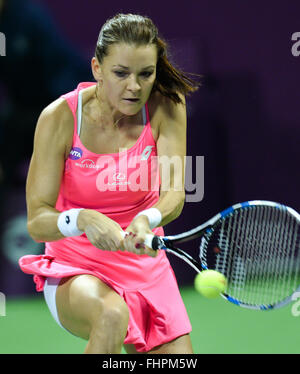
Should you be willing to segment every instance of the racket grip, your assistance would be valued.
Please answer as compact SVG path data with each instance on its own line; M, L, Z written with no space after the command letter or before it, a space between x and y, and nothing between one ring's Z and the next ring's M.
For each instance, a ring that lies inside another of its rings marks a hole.
M153 248L153 240L155 236L156 235L150 234L146 234L145 241L145 245L153 249L157 249L158 248Z
M159 236L158 236L151 234L146 234L145 243L146 245L154 250L163 249L161 246L162 242Z
M145 239L145 245L153 249L154 250L158 250L159 248L159 237L158 237L153 234L146 234ZM123 237L125 237L127 233L123 231L121 233Z

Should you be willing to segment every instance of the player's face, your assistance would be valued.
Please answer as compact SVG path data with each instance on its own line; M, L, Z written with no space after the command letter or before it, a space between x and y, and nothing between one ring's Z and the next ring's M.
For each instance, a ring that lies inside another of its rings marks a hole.
M101 82L100 89L110 105L122 113L128 115L134 115L140 111L148 99L155 81L156 75L157 51L156 46L151 44L139 46L121 43L123 44L114 44L109 47L108 55L103 60L100 66Z

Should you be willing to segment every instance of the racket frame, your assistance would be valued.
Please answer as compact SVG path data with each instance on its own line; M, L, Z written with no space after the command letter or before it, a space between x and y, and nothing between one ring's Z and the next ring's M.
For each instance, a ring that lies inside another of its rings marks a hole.
M254 200L236 204L235 204L219 213L203 224L196 227L183 233L169 236L156 236L150 234L146 236L145 244L154 249L164 250L180 258L190 265L196 272L201 273L199 272L209 269L199 261L196 260L190 255L181 249L175 246L175 244L183 243L203 236L210 231L217 222L231 214L236 210L241 209L248 208L252 206L269 206L280 209L286 210L297 219L300 225L300 213L289 207L275 202L264 200ZM296 292L300 292L300 285L293 293L277 303L273 305L253 305L242 302L230 296L225 293L221 293L221 296L228 301L234 304L248 309L259 310L271 310L280 308L288 304L293 300L293 296Z

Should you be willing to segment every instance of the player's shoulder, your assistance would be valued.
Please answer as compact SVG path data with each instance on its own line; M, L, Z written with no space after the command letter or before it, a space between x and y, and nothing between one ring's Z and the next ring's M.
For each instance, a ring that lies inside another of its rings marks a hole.
M74 128L74 124L73 115L70 109L66 100L62 98L58 98L45 107L40 114L37 125L37 130L45 132L49 134L49 135L54 134L61 136L65 139L69 138L73 132Z
M71 111L66 100L62 98L59 98L52 102L43 109L40 115L40 119L45 120L52 122L56 122L59 127L59 123L66 122L72 122L73 118L72 112Z
M185 110L186 102L185 96L179 92L178 95L181 101L181 103L175 103L171 98L164 95L158 91L156 91L152 93L150 101L150 106L152 110L152 112L156 112L159 113L159 116L166 117L171 116L175 114L179 111Z
M64 149L68 149L71 147L73 134L74 130L74 124L73 115L65 99L61 98L58 98L43 109L39 117L36 128L35 135L35 143L39 143L44 144L47 142L54 144L56 148Z
M157 90L155 90L155 91L151 93L151 101L152 103L158 105L156 106L164 107L172 105L174 106L178 105L169 97L164 95L160 92ZM186 103L185 96L182 94L178 92L177 93L178 96L182 102L182 104L185 104Z
M151 118L151 122L152 126L158 135L164 126L169 132L170 123L173 123L173 130L174 128L174 123L178 123L178 126L185 128L186 126L186 103L185 96L179 93L178 95L182 102L180 103L175 103L172 99L161 94L160 92L156 91L151 96L150 104L149 109L150 114L152 114Z

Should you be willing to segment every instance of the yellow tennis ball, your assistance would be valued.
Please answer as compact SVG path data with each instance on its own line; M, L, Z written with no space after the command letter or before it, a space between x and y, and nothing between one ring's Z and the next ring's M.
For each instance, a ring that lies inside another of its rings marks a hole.
M225 291L227 283L226 277L221 273L214 270L205 270L196 275L194 282L195 288L199 293L208 298L215 298Z

